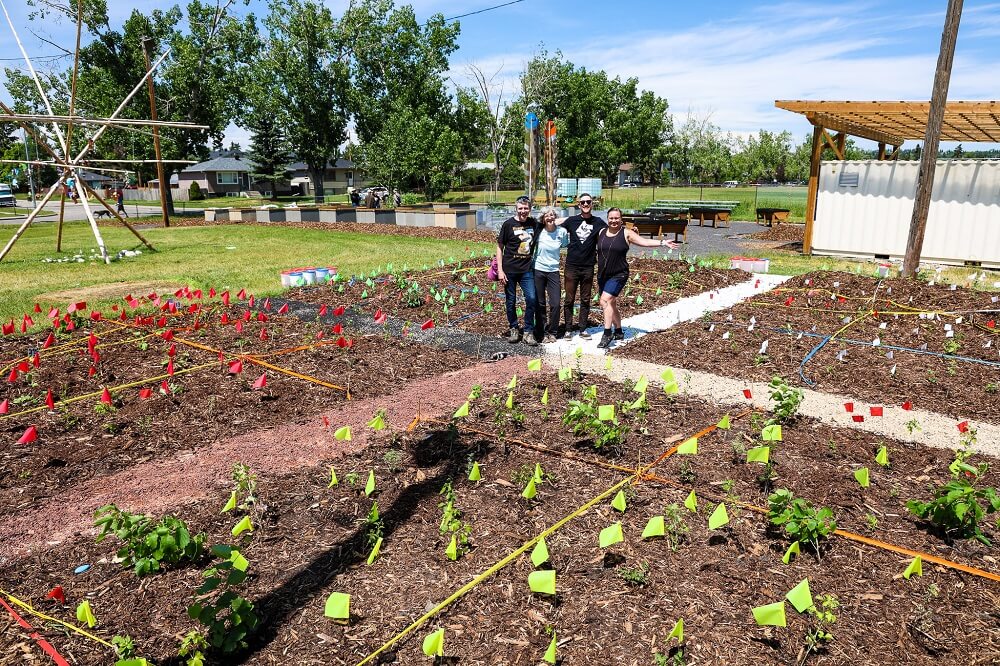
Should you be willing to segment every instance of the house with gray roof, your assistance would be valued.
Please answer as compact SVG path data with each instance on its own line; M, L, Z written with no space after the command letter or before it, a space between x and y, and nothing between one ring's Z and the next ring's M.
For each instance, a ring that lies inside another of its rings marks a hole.
M202 191L208 196L216 196L237 195L241 192L257 189L252 184L251 173L255 166L252 161L241 157L218 157L187 167L179 173L178 188L186 192L191 187L191 183L197 182Z
M334 161L327 163L323 178L324 195L335 195L347 193L348 188L360 189L366 187L368 183L364 173L360 171L355 163L349 159L339 158ZM291 186L300 188L303 195L312 195L312 187L307 166L304 162L295 162L288 166L291 173Z

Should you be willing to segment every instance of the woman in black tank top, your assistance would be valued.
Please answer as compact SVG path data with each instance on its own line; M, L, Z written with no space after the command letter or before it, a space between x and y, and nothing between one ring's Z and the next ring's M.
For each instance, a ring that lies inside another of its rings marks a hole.
M624 335L617 299L627 282L629 274L627 255L630 245L634 244L643 247L668 247L672 249L679 247L678 243L672 241L645 239L633 230L624 228L621 210L617 208L611 208L608 212L607 223L609 228L601 231L597 241L598 276L598 284L600 292L600 302L604 316L604 333L598 345L599 348L608 348L613 340L624 340Z

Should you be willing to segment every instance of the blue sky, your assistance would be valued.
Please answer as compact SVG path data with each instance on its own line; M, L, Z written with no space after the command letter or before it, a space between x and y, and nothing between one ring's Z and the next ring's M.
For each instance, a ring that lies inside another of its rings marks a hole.
M616 2L581 0L524 0L515 4L461 19L460 49L452 56L451 79L458 84L469 85L468 64L507 79L509 90L525 62L543 46L550 52L558 50L577 65L623 77L637 76L641 86L666 98L678 123L689 113L708 116L724 130L743 135L761 129L791 131L798 142L810 129L803 117L774 108L774 99L920 100L929 98L944 17L945 0L842 2L674 2L647 0ZM1000 3L966 1L959 35L949 99L1000 99ZM449 17L497 5L505 0L412 0L419 18L440 12ZM31 35L24 1L4 0L30 55L53 54L56 50ZM109 0L114 22L121 22L133 7L143 11L173 3L147 0L126 3ZM72 44L72 26L66 22L30 26L57 43ZM20 55L5 23L0 26L0 56L8 66ZM255 1L238 11L266 14L266 3ZM244 133L231 127L230 138L246 142ZM339 12L347 0L333 0L326 3Z

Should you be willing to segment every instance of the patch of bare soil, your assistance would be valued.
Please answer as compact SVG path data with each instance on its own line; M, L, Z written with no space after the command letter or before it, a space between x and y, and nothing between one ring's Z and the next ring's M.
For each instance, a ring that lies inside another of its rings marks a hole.
M767 228L763 231L748 235L748 237L755 240L770 241L779 241L789 243L795 242L802 243L804 236L804 225L796 224L778 224Z
M116 299L127 293L139 294L156 293L171 293L178 289L180 285L155 281L133 281L127 282L105 283L83 287L40 294L37 298L37 302L64 303L74 303L82 301L99 301Z
M611 495L546 538L550 561L540 567L556 571L556 596L530 593L527 580L534 567L525 553L385 653L379 663L422 664L421 638L444 626L446 662L469 664L538 664L554 629L564 662L646 664L677 649L666 637L678 618L684 621L686 663L796 663L802 659L813 620L786 604L788 627L756 627L750 608L781 601L790 589L807 577L813 596L833 594L839 602L831 638L805 661L814 664L871 663L873 654L883 664L989 663L1000 649L1000 620L988 611L997 601L996 582L925 563L923 577L900 578L909 558L837 537L826 539L817 554L806 548L787 565L780 561L791 540L746 506L763 504L772 489L784 486L817 505L831 506L840 525L871 537L997 572L1000 568L985 546L962 541L951 544L907 515L903 502L912 497L926 498L933 486L948 478L949 453L887 441L891 466L881 469L871 460L878 443L858 431L834 429L807 420L785 425L783 442L771 443L772 474L762 482L763 465L745 463L745 448L759 444L761 417L742 415L730 429L701 436L698 456L671 456L655 467L656 476L625 487L626 511L611 508ZM455 424L425 422L412 432L385 431L366 449L328 458L340 480L331 488L329 467L323 465L280 476L260 467L256 503L246 511L256 529L235 540L229 530L244 513L218 514L230 491L218 485L212 497L174 507L193 529L206 531L209 543L237 543L249 561L249 579L237 591L252 601L263 622L241 654L215 657L216 663L355 664L480 572L628 476L612 467L651 462L674 443L719 420L720 410L695 400L648 395L649 411L621 409L638 395L627 387L588 376L561 383L550 375L520 375L507 408L506 368L493 374L500 381L473 396L469 417ZM78 600L89 599L99 620L98 635L131 634L141 655L163 664L175 654L179 637L198 625L185 614L209 560L139 579L112 561L115 539L97 545L84 534L41 555L11 562L0 575L0 586L69 621ZM615 404L625 441L595 450L593 435L571 433L561 420L575 399L585 401L593 383L598 404ZM110 660L107 651L70 634L44 629L57 648L86 663ZM323 616L323 603L333 591L351 594L351 621L343 626ZM452 536L442 510L451 498L455 527L469 539L453 562L444 555ZM640 539L648 519L668 514L667 538ZM598 547L598 532L620 521L625 540L606 549ZM731 521L721 529L709 530L705 522L720 501L726 503ZM872 468L871 488L860 489L851 472L862 464ZM64 585L67 606L43 601L44 593L55 584ZM538 463L542 474L534 499L521 496ZM9 623L0 635L13 642L25 640L20 629ZM680 505L692 489L698 494L696 514ZM382 536L381 555L366 565L373 539ZM472 462L480 463L483 481L466 480ZM371 471L377 486L370 498L361 491ZM82 575L68 573L82 561L93 565ZM366 519L377 502L379 520ZM454 395L470 389L467 376Z
M994 423L1000 422L1000 315L995 294L901 279L880 280L846 273L816 272L793 278L782 286L723 311L648 336L615 352L624 356L756 381L767 381L778 374L794 385L805 385L824 392L851 395L871 402L897 406L905 403L961 419L973 417Z

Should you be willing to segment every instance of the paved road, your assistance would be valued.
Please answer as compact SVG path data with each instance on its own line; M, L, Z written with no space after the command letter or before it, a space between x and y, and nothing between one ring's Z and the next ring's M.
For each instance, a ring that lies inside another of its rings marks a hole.
M135 217L153 215L158 215L161 209L157 206L139 205L134 202L127 202L125 206L128 216ZM86 219L84 208L82 204L75 204L67 201L65 207L65 220L69 221ZM38 218L37 223L58 221L59 201L49 201L45 207L45 211L50 211L54 214ZM20 225L27 215L19 215L14 217L6 217L0 218L0 224L7 225ZM94 201L91 205L92 210L103 210L103 206ZM201 210L189 209L188 213L201 213ZM27 202L19 201L19 206Z
M685 255L727 254L732 255L743 255L749 251L741 244L748 242L743 236L761 231L766 228L751 222L743 222L733 221L730 228L722 228L702 227L688 224L688 245L682 246L682 250ZM634 247L629 254L651 253L653 250L640 250ZM672 235L665 234L665 238L672 239Z

